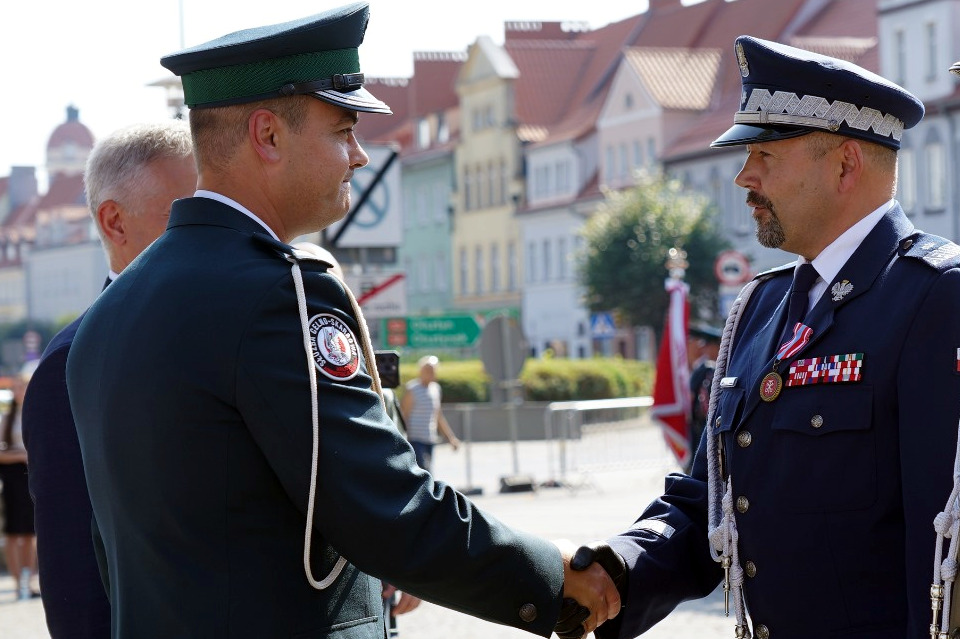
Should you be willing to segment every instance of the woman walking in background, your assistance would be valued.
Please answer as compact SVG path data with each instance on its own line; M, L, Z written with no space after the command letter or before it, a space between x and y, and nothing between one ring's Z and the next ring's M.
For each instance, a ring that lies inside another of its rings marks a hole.
M28 487L27 452L23 443L21 425L21 407L27 385L37 362L26 363L14 380L12 388L13 398L9 409L0 422L0 480L2 484L2 497L4 516L3 532L5 537L4 554L7 567L14 580L16 590L20 598L38 597L39 593L34 583L37 577L37 561L36 538L34 526L34 510Z

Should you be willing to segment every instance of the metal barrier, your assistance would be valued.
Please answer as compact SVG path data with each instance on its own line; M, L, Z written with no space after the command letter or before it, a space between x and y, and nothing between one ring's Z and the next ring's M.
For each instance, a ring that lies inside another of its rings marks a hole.
M544 413L544 431L547 444L548 467L555 484L575 490L592 484L589 480L591 473L639 468L676 469L677 463L661 434L660 427L650 418L649 409L653 402L651 396L588 401L554 402L548 405Z

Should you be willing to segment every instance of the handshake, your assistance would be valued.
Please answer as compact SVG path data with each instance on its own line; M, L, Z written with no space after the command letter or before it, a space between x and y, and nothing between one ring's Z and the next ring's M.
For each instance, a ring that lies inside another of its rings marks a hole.
M607 620L613 618L619 613L626 595L627 577L625 561L605 542L596 542L579 547L574 553L570 542L555 542L560 548L564 561L564 599L554 631L560 639L580 639L590 633Z

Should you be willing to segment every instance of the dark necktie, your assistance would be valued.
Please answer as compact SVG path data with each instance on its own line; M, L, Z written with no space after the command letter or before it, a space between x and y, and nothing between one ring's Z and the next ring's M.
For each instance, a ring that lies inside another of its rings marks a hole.
M818 276L816 269L809 263L803 263L796 269L789 299L787 317L780 340L777 345L778 348L793 337L795 324L803 320L807 310L810 288Z

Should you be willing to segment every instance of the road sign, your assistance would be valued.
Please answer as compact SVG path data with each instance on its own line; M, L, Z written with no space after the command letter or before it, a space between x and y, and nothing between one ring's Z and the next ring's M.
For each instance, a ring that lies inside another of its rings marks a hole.
M751 278L750 271L749 262L743 254L737 251L731 250L720 252L715 261L715 274L719 283L723 285L732 286L745 283Z
M387 318L384 322L388 346L393 347L407 346L413 348L461 348L472 347L476 342L480 334L480 329L475 319L469 315L442 315L444 316L400 317Z
M526 360L526 346L523 334L518 321L511 317L499 316L487 322L483 330L480 349L482 362L487 373L497 382L503 382L516 379Z
M591 336L596 339L609 339L614 337L616 333L615 323L611 313L595 313L591 315Z

